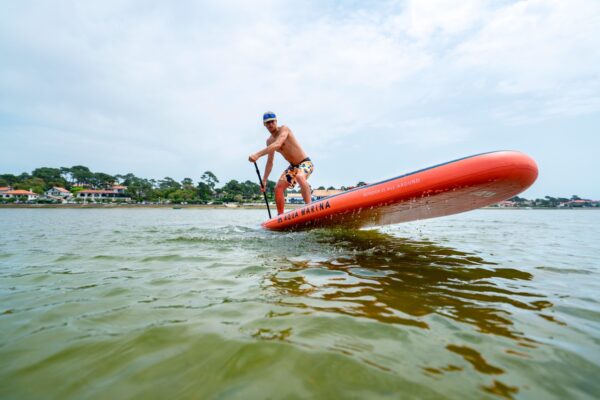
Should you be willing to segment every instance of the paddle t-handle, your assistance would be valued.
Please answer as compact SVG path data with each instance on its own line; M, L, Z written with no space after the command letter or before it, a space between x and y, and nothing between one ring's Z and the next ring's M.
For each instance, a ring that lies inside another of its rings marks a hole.
M273 218L271 216L270 208L268 202L266 191L267 188L265 186L263 193L265 202L267 207L269 218L269 219ZM258 167L256 162L254 162L255 169L259 179L259 184L261 188L263 188L263 184L261 175Z

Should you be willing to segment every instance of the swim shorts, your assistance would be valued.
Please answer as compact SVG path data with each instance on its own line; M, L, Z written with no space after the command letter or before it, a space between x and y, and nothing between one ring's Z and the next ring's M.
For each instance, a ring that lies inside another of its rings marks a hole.
M293 188L297 183L296 176L301 170L305 175L308 180L314 169L312 161L307 157L298 164L290 164L283 173L280 178L280 180L286 180L288 184L289 189Z

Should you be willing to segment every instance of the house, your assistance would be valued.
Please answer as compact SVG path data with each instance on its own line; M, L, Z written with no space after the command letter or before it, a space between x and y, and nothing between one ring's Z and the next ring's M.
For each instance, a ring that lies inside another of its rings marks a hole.
M508 200L504 200L506 201L502 201L496 204L497 207L506 208L514 207L518 207L518 203Z
M25 201L29 201L37 199L39 195L29 190L24 190L18 189L16 190L8 190L0 192L0 198L6 198L4 199L13 198Z
M72 193L64 188L60 187L53 187L45 192L45 195L51 197L56 197L60 198L65 199L69 198L73 196Z
M318 189L313 191L312 196L312 200L315 201L319 200L325 197L338 194L343 192L344 191L335 189L325 190L318 190Z
M4 195L4 193L9 191L13 189L11 188L13 187L7 186L3 187L0 187L0 196L1 198L3 193Z
M131 198L127 196L126 192L127 186L113 186L112 189L104 190L99 190L91 189L79 191L76 195L77 198L92 202L108 200L109 201L117 201L117 200L129 202Z
M593 201L588 199L580 199L576 200L571 200L560 205L562 207L577 208L588 207L592 207L593 205Z
M304 201L301 193L290 193L292 192L288 193L287 194L285 198L285 202L289 204L300 204L304 203Z
M125 194L126 189L127 191L127 186L117 185L113 185L111 189L117 193L121 194Z
M344 191L342 190L333 189L327 190L322 190L318 189L312 191L311 201L316 201L329 196L341 193ZM303 204L304 202L303 198L301 193L288 192L285 198L285 202L291 204Z

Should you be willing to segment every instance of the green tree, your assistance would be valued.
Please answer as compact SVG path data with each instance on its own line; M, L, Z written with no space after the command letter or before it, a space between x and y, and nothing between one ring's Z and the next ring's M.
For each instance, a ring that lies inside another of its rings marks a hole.
M214 192L216 184L220 182L219 181L217 177L210 171L205 171L201 177L201 181L203 182Z
M199 182L196 188L197 197L203 201L208 201L211 199L212 195L212 191L210 187L204 182Z
M16 176L12 174L2 174L0 177L0 186L10 186L18 182L19 178Z
M267 196L270 201L274 200L275 192L276 182L269 180L267 180L267 188L266 190Z
M127 186L126 194L134 200L139 201L143 201L153 199L155 196L154 189L152 184L149 180L142 178L136 177L132 172L127 174L118 176L121 181L122 185Z
M75 186L70 189L71 192L74 196L75 198L77 195L77 193L85 189L86 188L80 187Z
M177 203L185 202L189 202L195 199L196 195L196 192L192 189L177 189L169 194L168 197L172 202Z
M546 201L547 199L548 205L548 206L552 207L556 207L560 204L559 203L558 199L555 198L550 196L545 196Z
M115 184L117 178L113 176L105 173L100 172L96 172L91 174L90 181L91 184L96 187L110 187Z
M62 177L60 168L41 167L36 169L32 171L32 177L40 178L45 182L44 189L47 190L54 186L65 186L66 182L64 178Z
M182 180L181 184L184 189L192 189L193 187L193 182L191 178L187 178L187 177Z
M73 178L71 173L71 169L67 167L60 167L61 175L62 178L67 182L67 186L70 186L73 182Z
M168 177L163 178L163 179L158 181L159 187L161 189L179 189L181 188L181 184L176 181L172 178Z
M233 201L235 196L238 195L242 195L242 185L236 180L231 180L225 184L222 188L223 195L223 200L226 201Z
M89 168L81 165L77 165L70 168L70 173L74 182L81 184L91 184L90 181L93 175Z
M242 195L244 199L251 199L256 198L261 195L260 185L251 181L248 180L241 184L240 183Z
M14 185L14 189L30 190L36 193L41 194L45 191L45 183L43 179L35 177L31 177L27 179Z

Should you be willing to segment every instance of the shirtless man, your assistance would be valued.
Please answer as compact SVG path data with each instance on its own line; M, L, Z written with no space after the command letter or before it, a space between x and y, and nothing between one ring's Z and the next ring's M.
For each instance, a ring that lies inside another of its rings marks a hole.
M300 145L292 131L286 126L277 126L277 117L273 112L267 111L263 116L263 123L271 135L266 141L267 147L249 156L249 161L254 162L264 155L268 155L261 189L264 193L267 184L267 180L273 166L274 154L275 151L279 152L290 164L282 174L277 183L275 190L275 195L278 214L284 213L284 190L293 188L297 182L300 187L303 199L307 205L311 202L311 188L307 181L314 169L313 164Z

